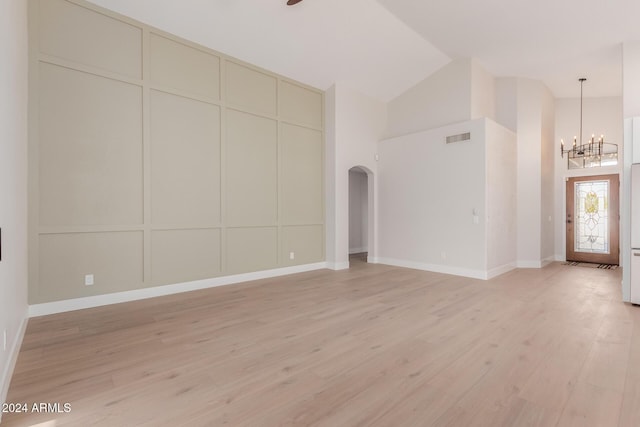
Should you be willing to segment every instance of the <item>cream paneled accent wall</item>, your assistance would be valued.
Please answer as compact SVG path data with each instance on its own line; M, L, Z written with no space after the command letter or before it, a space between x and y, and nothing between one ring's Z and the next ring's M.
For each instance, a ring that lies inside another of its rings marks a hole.
M30 304L34 304L324 261L324 143L323 92L295 82L79 0L30 0L30 141L29 152ZM94 274L94 286L84 285L87 274Z

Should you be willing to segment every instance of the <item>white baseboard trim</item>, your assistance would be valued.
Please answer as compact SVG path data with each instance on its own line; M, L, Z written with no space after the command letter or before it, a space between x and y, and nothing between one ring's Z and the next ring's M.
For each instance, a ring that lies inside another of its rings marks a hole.
M542 260L541 267L544 267L555 261L555 255L550 255L552 256L547 257Z
M491 279L498 276L506 273L515 269L516 267L515 262L511 263L510 263L497 267L491 269L486 272L486 277L487 279Z
M28 321L28 317L25 317L22 321L14 340L10 348L9 358L5 367L2 373L2 378L0 384L0 403L6 402L6 399L12 377L18 357ZM0 422L2 418L2 411L0 411Z
M29 310L29 317L34 317L95 307L132 301L210 288L238 283L322 269L330 268L326 262L309 264L227 276L193 281L108 294L30 305Z
M364 247L361 247L357 248L350 248L349 250L349 254L354 254L368 252L368 248Z
M487 272L483 270L468 269L450 266L430 264L411 261L380 257L381 258L377 258L376 263L384 264L433 272L448 274L460 276L485 280L487 279Z
M566 258L565 255L556 254L554 257L554 260L560 262L566 262Z
M347 260L346 262L327 262L326 264L326 268L337 271L340 270L348 269L350 268L350 264Z
M516 264L518 268L541 268L542 266L542 261L540 260L519 260Z
M379 262L379 259L376 257L371 256L367 256L367 263L376 264L380 263Z

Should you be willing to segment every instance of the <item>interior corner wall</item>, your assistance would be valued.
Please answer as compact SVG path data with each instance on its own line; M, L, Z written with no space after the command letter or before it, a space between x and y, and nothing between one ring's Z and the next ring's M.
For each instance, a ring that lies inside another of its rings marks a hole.
M553 96L542 82L530 79L512 77L495 79L496 105L496 121L517 134L517 222L517 266L528 268L538 268L556 257L557 220L557 194L556 151L554 130L555 108Z
M325 220L326 226L325 237L326 259L330 266L335 266L335 261L339 252L336 232L338 212L337 199L336 175L337 159L336 134L336 86L332 85L325 93L325 184Z
M214 280L246 273L285 272L325 265L324 121L324 92L82 1L30 0L30 55L29 212L29 303L59 306L68 301L105 301L108 295L155 295L164 284L185 291L196 282L212 285L223 280ZM86 275L94 275L94 285L85 285Z
M0 95L0 167L0 192L3 200L0 204L1 250L0 271L0 402L4 404L27 318L27 104L28 49L27 42L27 5L23 0L7 0L0 3ZM6 348L1 344L6 332Z
M515 132L517 131L518 117L517 98L518 100L518 79L514 77L503 77L495 79L495 100L496 122Z
M517 237L517 197L516 190L517 172L514 160L517 155L516 145L517 141L515 133L503 126L491 120L486 120L486 207L487 269L489 277L505 272L515 267L516 263Z
M342 84L336 84L327 93L325 110L334 117L327 121L327 135L326 166L327 180L332 180L326 187L331 191L327 191L327 206L333 208L327 211L327 237L327 244L332 246L327 252L327 262L330 267L336 269L349 268L349 170L357 165L368 173L369 210L374 216L369 218L368 225L370 238L368 242L369 257L374 260L376 256L377 243L377 220L375 215L377 203L378 164L376 160L377 142L381 139L387 124L387 115L386 104L362 94ZM333 128L329 129L333 120Z
M554 148L557 146L554 144L555 116L554 98L549 89L543 85L541 96L541 168L540 172L541 176L541 192L540 257L543 263L549 262L555 260L555 225L554 221L555 213L554 209L555 205L555 157L559 154Z
M530 268L539 268L542 263L540 256L541 252L541 152L542 94L543 85L537 81L526 79L518 79L517 88L517 188L518 199L517 204L518 224L517 231L518 241L517 250L519 267Z
M385 137L389 138L439 127L446 125L471 120L472 59L458 59L449 63L419 83L388 103L388 127Z
M478 119L380 141L379 148L380 159L379 166L379 261L384 263L479 278L484 278L486 273L485 184L485 119ZM445 136L471 132L471 140L447 144Z
M471 59L471 112L470 119L487 118L496 121L496 85L494 76L487 71L476 59Z

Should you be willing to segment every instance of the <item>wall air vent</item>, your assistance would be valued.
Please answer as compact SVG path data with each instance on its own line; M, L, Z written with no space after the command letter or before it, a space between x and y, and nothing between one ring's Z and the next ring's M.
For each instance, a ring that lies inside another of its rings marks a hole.
M447 136L446 138L446 142L447 144L464 141L470 140L470 132L466 132L468 133L463 133L455 135Z

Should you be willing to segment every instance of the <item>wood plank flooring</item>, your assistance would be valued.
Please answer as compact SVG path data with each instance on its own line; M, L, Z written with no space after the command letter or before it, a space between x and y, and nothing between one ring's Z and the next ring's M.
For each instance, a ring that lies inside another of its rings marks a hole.
M640 308L620 302L621 269L611 271L553 264L541 269L519 269L489 281L484 281L354 261L350 270L338 272L324 270L117 305L31 319L9 391L8 402L71 403L70 413L3 414L3 426L25 426L54 421L56 426L579 426L640 426Z

